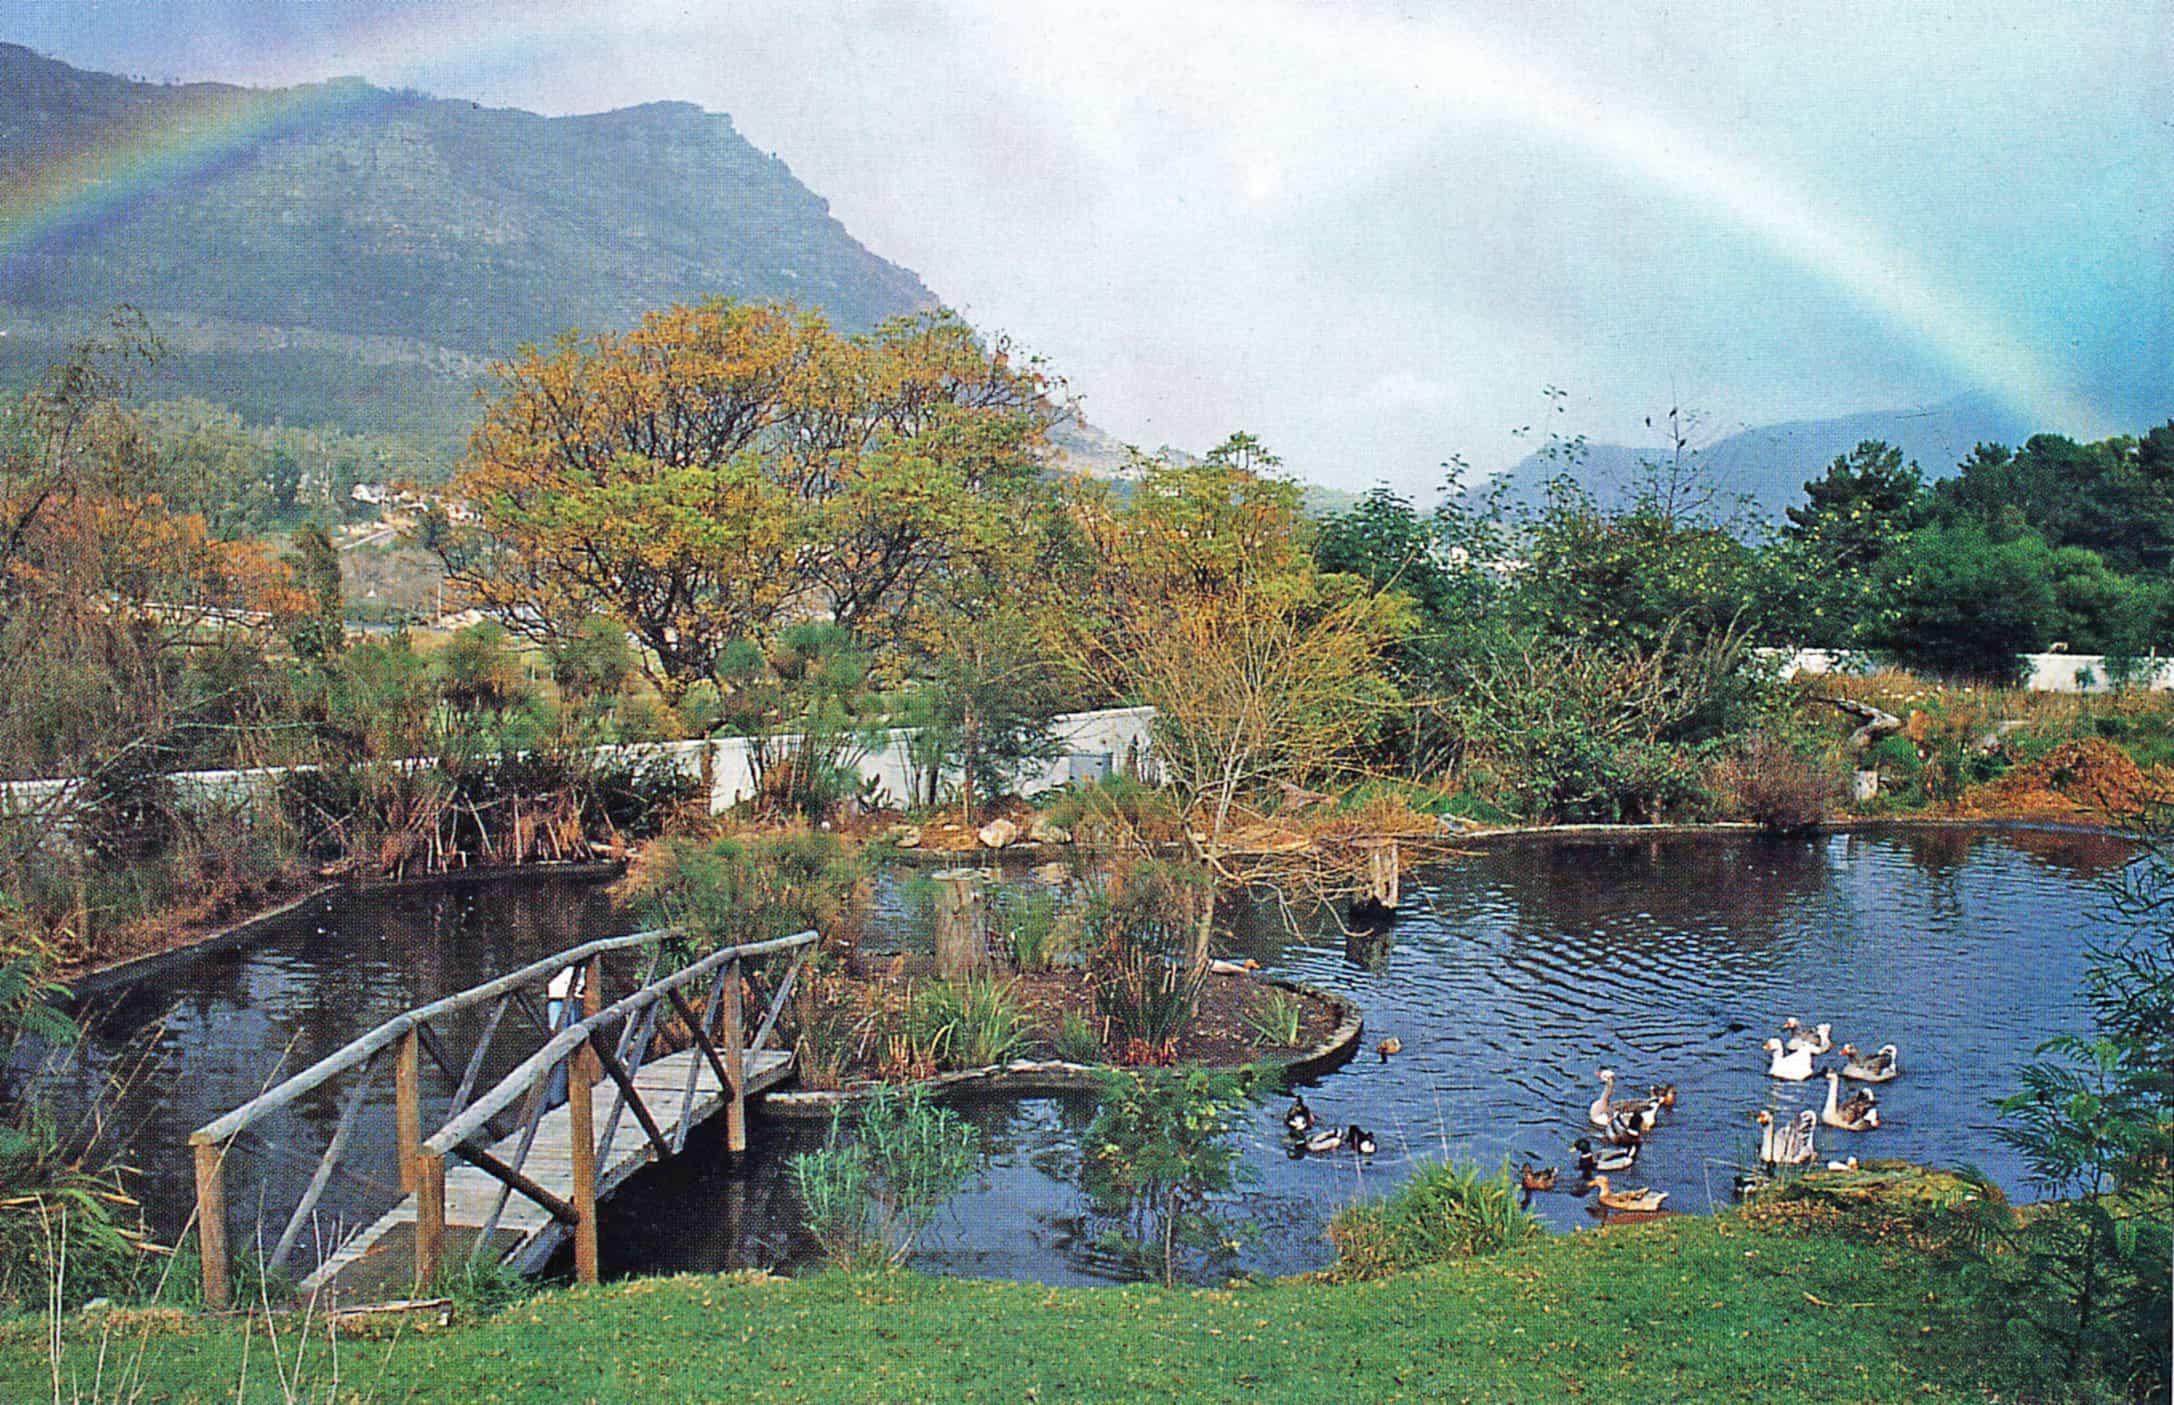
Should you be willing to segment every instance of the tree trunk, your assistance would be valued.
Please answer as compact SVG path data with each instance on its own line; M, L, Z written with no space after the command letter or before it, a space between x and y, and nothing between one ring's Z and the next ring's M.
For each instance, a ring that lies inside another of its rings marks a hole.
M939 975L948 981L984 974L988 965L987 939L984 930L983 891L981 875L972 869L950 869L932 875L936 887L935 924L936 957Z

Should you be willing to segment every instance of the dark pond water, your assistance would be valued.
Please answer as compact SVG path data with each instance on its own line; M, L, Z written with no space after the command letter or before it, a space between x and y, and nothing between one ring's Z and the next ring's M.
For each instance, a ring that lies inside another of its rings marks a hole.
M1423 874L1404 917L1384 937L1347 939L1326 923L1297 932L1266 910L1241 918L1241 943L1269 969L1350 993L1368 1011L1367 1053L1305 1090L1326 1121L1365 1123L1382 1141L1376 1156L1288 1159L1281 1146L1281 1096L1262 1103L1247 1132L1254 1182L1231 1207L1242 1247L1199 1272L1297 1272L1329 1261L1322 1228L1340 1205L1390 1188L1427 1159L1563 1163L1606 1064L1630 1087L1675 1082L1680 1106L1649 1143L1632 1180L1670 1192L1670 1207L1702 1212L1726 1201L1733 1166L1749 1157L1759 1107L1786 1114L1824 1092L1825 1083L1770 1083L1759 1044L1785 1016L1834 1023L1836 1042L1900 1045L1903 1076L1880 1090L1885 1126L1862 1136L1821 1129L1821 1152L1978 1164L2018 1198L2029 1194L2022 1169L1995 1137L1992 1105L2043 1037L2081 1027L2083 946L2110 921L2096 896L2102 879L2130 857L2126 844L2092 836L1940 829L1832 836L1804 841L1699 838L1530 843L1487 850ZM149 1176L146 1198L163 1224L177 1224L188 1208L187 1131L399 1010L622 925L597 888L518 882L345 900L248 951L198 959L106 1006L77 1065L56 1072L63 1103L79 1103L109 1070L146 1056L112 1127ZM1103 1247L1076 1188L1077 1146L1093 1108L1081 1100L1043 1098L970 1104L991 1153L983 1182L945 1211L915 1261L929 1270L1066 1283L1130 1276ZM608 1272L789 1265L804 1255L782 1161L820 1133L766 1121L740 1165L698 1138L692 1155L645 1172L610 1204L602 1238ZM252 1148L275 1205L290 1204L338 1114L329 1095L305 1102ZM383 1185L336 1182L327 1207L361 1220L389 1201ZM1579 1200L1540 1195L1533 1208L1561 1229L1592 1223ZM389 1092L360 1132L389 1141ZM1384 1064L1369 1050L1392 1033L1404 1050ZM909 903L885 893L894 922Z
M2015 1198L2029 1196L2024 1169L1996 1138L1993 1106L2040 1040L2085 1022L2079 987L2086 942L2107 927L2098 885L2132 853L2121 841L2088 836L1936 829L1779 841L1702 837L1600 843L1552 841L1491 849L1423 875L1412 912L1381 937L1347 939L1330 927L1294 934L1270 912L1241 921L1242 940L1267 969L1352 994L1367 1011L1366 1053L1304 1090L1326 1123L1360 1122L1380 1134L1377 1155L1290 1159L1283 1150L1280 1096L1261 1105L1247 1132L1255 1183L1232 1207L1243 1247L1201 1273L1305 1271L1330 1261L1322 1229L1339 1206L1392 1187L1422 1162L1449 1157L1495 1166L1506 1158L1564 1166L1606 1065L1630 1087L1672 1081L1681 1099L1629 1179L1670 1193L1669 1207L1702 1212L1727 1202L1733 1169L1751 1159L1759 1108L1786 1116L1824 1096L1825 1082L1771 1082L1759 1044L1788 1016L1835 1025L1835 1042L1900 1046L1903 1076L1880 1089L1884 1126L1863 1135L1820 1129L1821 1156L1887 1156L1983 1167ZM936 1271L1069 1283L1123 1277L1075 1189L1078 1146L1093 1109L1080 1100L1032 1099L970 1105L993 1153L985 1184L951 1206L915 1261ZM692 1269L781 1263L800 1253L779 1160L814 1134L774 1122L762 1134L764 1157L736 1170L713 1158L650 1171L653 1199L621 1205L603 1241L626 1268ZM1592 1224L1583 1201L1555 1193L1534 1198L1534 1209L1559 1229ZM1384 1063L1370 1049L1393 1033L1404 1048Z

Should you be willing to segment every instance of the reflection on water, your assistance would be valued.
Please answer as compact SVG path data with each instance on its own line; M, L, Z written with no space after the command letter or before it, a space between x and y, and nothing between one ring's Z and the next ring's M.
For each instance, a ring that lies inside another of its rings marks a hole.
M1339 1205L1392 1187L1422 1161L1448 1156L1494 1165L1506 1158L1565 1166L1605 1064L1631 1087L1673 1081L1681 1100L1628 1180L1670 1192L1670 1207L1702 1212L1726 1201L1733 1166L1749 1157L1760 1107L1791 1113L1824 1094L1825 1083L1772 1083L1759 1044L1788 1016L1834 1023L1837 1041L1900 1045L1904 1076L1879 1090L1885 1126L1862 1136L1821 1128L1821 1152L1979 1165L2018 1199L2029 1195L2022 1165L1995 1139L1993 1107L2042 1038L2083 1026L2082 949L2103 921L2093 882L2129 858L2129 846L2098 836L1915 829L1785 841L1702 837L1526 844L1490 849L1421 876L1409 915L1385 932L1347 935L1324 923L1295 933L1265 904L1244 911L1240 942L1269 969L1351 993L1368 1012L1368 1043L1395 1033L1404 1050L1385 1064L1368 1052L1306 1090L1327 1123L1363 1122L1382 1137L1375 1158L1284 1156L1277 1098L1263 1103L1246 1134L1256 1181L1237 1207L1250 1227L1234 1266L1267 1274L1326 1265L1323 1228ZM914 1262L937 1271L1061 1282L1127 1277L1085 1224L1075 1175L1085 1104L1038 1099L968 1105L994 1150L986 1184L950 1208ZM766 1123L763 1156L736 1170L717 1159L650 1171L652 1195L618 1206L604 1236L629 1267L793 1262L807 1247L793 1239L789 1197L777 1193L782 1155L817 1138L807 1129ZM748 1233L728 1248L695 1248L685 1227L730 1202ZM1534 1208L1559 1229L1590 1224L1581 1202L1560 1193L1536 1197Z
M1670 1207L1700 1212L1725 1201L1732 1165L1748 1157L1759 1107L1791 1112L1824 1093L1824 1083L1772 1084L1758 1045L1787 1016L1834 1023L1837 1041L1900 1045L1904 1076L1880 1090L1884 1126L1864 1136L1821 1130L1821 1152L1978 1164L2018 1198L2028 1194L2021 1165L1995 1138L1992 1100L2010 1090L2035 1044L2086 1020L2079 985L2086 942L2103 927L2094 885L2131 853L2113 838L1957 829L1851 834L1787 841L1711 837L1532 843L1491 848L1426 873L1410 886L1409 915L1384 932L1349 936L1327 923L1289 925L1266 904L1241 911L1239 944L1271 970L1350 993L1368 1011L1368 1044L1394 1033L1404 1050L1386 1064L1368 1053L1306 1090L1326 1122L1378 1129L1377 1156L1288 1159L1282 1149L1279 1097L1264 1101L1245 1133L1255 1181L1234 1206L1249 1228L1228 1268L1283 1274L1327 1263L1323 1227L1339 1205L1388 1189L1429 1158L1564 1164L1605 1064L1631 1088L1672 1081L1681 1100L1628 1179L1670 1192ZM527 882L343 900L250 950L194 960L106 1008L62 1090L80 1098L137 1037L153 1055L121 1121L162 1227L179 1224L189 1204L186 1132L402 1009L500 973L536 956L619 928L599 889ZM1063 1282L1127 1277L1086 1216L1076 1185L1080 1138L1093 1109L1082 1100L1041 1098L969 1104L992 1152L984 1181L944 1213L914 1261L931 1270ZM602 1240L608 1271L641 1272L792 1264L805 1256L784 1157L820 1139L820 1128L761 1120L752 1154L734 1166L711 1137L678 1161L648 1170L608 1207ZM245 1153L283 1181L288 1206L337 1119L335 1092L304 1100ZM327 1207L361 1219L390 1200L390 1186L336 1182ZM389 1165L389 1090L356 1130L380 1165ZM1580 1201L1555 1193L1534 1204L1558 1228L1588 1224ZM911 906L887 886L881 909L896 924Z
M84 1041L41 1075L63 1117L79 1122L113 1074L125 1081L126 1092L106 1110L104 1140L144 1173L140 1191L158 1231L169 1238L185 1224L193 1204L193 1171L186 1150L187 1134L410 1007L490 979L539 957L618 929L601 886L557 880L520 879L443 885L401 892L337 895L316 903L276 933L242 950L203 954L126 989L86 1001ZM229 1155L229 1179L238 1243L252 1242L256 1205L269 1206L267 1238L276 1237L330 1137L347 1083L335 1080L260 1122ZM348 1153L320 1203L323 1223L366 1223L395 1201L392 1096L390 1073L380 1072L352 1134ZM442 1100L453 1084L425 1061L425 1095ZM453 1048L472 1048L477 1032L448 1023ZM518 1061L503 1047L486 1070L494 1079ZM38 1053L24 1050L9 1075L19 1081Z

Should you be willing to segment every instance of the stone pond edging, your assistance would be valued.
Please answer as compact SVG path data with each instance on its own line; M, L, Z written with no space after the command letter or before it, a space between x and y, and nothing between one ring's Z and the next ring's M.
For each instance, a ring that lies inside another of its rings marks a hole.
M1016 1060L1011 1063L945 1073L904 1086L942 1097L971 1094L1018 1096L1094 1092L1099 1075L1112 1067L1055 1060ZM1267 1068L1285 1081L1305 1080L1339 1066L1354 1056L1364 1025L1363 1010L1347 997L1308 984L1246 972L1219 970L1214 974L1231 979L1252 979L1328 1003L1338 1022L1327 1038L1306 1050L1249 1061L1251 1066ZM766 1115L797 1120L828 1118L841 1109L861 1103L887 1084L868 1082L841 1089L791 1089L769 1092L757 1104Z

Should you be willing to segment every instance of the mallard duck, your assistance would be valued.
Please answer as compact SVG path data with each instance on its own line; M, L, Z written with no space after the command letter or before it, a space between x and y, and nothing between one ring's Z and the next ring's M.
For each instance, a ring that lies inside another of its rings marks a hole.
M1810 1034L1804 1033L1800 1022L1793 1017L1784 1021L1783 1029L1787 1047L1791 1051L1808 1048L1813 1055L1824 1055L1832 1049L1831 1036L1832 1024L1822 1023L1815 1026Z
M1363 1156L1371 1156L1376 1153L1378 1144L1374 1133L1354 1125L1347 1130L1346 1143L1356 1154Z
M1620 1115L1613 1119L1601 1135L1610 1144L1616 1146L1639 1145L1652 1125L1652 1114L1648 1111L1644 1113L1635 1113Z
M1756 1170L1737 1172L1732 1179L1732 1189L1739 1198L1746 1198L1766 1189L1771 1183L1772 1177L1764 1168Z
M1401 1052L1403 1046L1400 1038L1393 1035L1379 1042L1377 1049L1381 1062L1386 1063L1390 1057Z
M1827 1125L1855 1132L1867 1131L1879 1126L1879 1115L1874 1094L1868 1089L1857 1090L1848 1101L1838 1104L1839 1072L1830 1068L1825 1075L1829 1090L1819 1120Z
M1292 1136L1302 1136L1313 1128L1315 1117L1313 1111L1304 1101L1302 1095L1294 1095L1294 1101L1283 1117L1284 1126Z
M1799 1166L1810 1163L1817 1155L1814 1142L1818 1116L1809 1109L1801 1111L1792 1125L1778 1129L1774 1126L1772 1113L1762 1109L1754 1115L1762 1129L1759 1156L1761 1162L1768 1165Z
M1897 1046L1886 1044L1868 1060L1860 1057L1854 1046L1845 1043L1841 1050L1845 1060L1841 1076L1857 1081L1882 1082L1893 1080L1899 1071Z
M1629 1169L1635 1162L1639 1148L1637 1142L1598 1151L1587 1138L1579 1138L1569 1147L1576 1159L1576 1165L1581 1175L1588 1180L1599 1172L1619 1172Z
M1341 1148L1350 1132L1354 1132L1358 1129L1354 1127L1349 1129L1324 1129L1312 1132L1305 1139L1305 1148L1310 1154L1325 1154L1333 1152Z
M1599 1204L1608 1209L1621 1211L1648 1212L1659 1210L1669 1193L1643 1188L1632 1190L1616 1191L1611 1186L1607 1176L1603 1174L1593 1178Z
M1789 1081L1804 1081L1813 1077L1813 1054L1809 1048L1801 1048L1785 1053L1780 1038L1768 1038L1762 1047L1771 1054L1768 1076Z
M1537 1168L1528 1163L1519 1167L1520 1189L1527 1194L1552 1191L1556 1186L1557 1172L1556 1167Z

